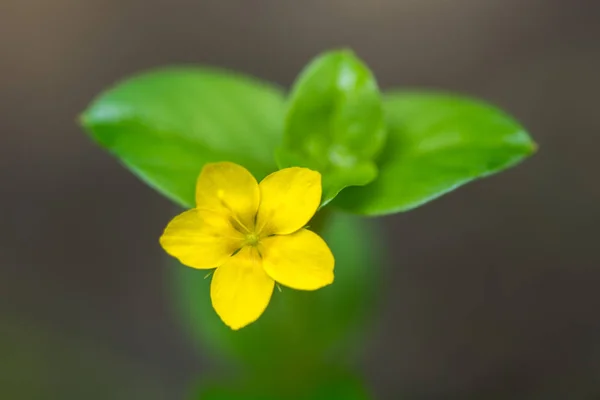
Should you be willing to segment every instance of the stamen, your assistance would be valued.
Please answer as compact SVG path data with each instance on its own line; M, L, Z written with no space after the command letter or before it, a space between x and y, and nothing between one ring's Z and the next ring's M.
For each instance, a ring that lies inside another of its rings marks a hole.
M243 234L249 234L250 230L238 219L236 215L232 213L230 218L230 222L232 225L234 229Z
M232 209L225 201L224 199L219 196L219 200L222 206L227 209L230 213L231 219L230 221L235 229L241 232L246 234L251 232L249 228L244 225L240 220L236 214Z

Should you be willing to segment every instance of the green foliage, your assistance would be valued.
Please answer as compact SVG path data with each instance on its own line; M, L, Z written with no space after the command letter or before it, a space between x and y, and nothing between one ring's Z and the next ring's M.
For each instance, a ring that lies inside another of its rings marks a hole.
M510 167L533 153L536 146L518 123L497 109L478 101L446 94L409 92L393 92L385 96L382 104L375 79L367 67L351 51L332 51L317 57L300 75L294 86L286 108L284 93L274 86L245 76L208 68L168 69L149 73L127 80L101 95L82 115L82 124L97 142L119 158L133 173L182 206L193 207L196 177L206 162L231 161L245 166L259 179L277 169L275 157L280 168L297 165L319 170L323 177L323 205L334 199L334 206L361 215L383 215L412 209L477 178L486 176Z
M394 92L386 96L385 103L388 131L388 143L378 162L379 172L378 178L368 186L348 188L336 198L335 205L348 211L366 215L380 215L409 210L436 198L474 179L487 176L512 166L533 153L536 147L523 128L516 121L497 109L479 101L457 96L437 93Z
M377 169L373 161L385 142L385 129L382 104L376 81L369 69L351 51L333 51L318 57L305 68L294 85L290 98L286 117L282 145L278 152L277 160L281 168L298 165L317 170L323 175L323 204L329 202L346 186L365 185L377 177Z
M198 68L168 69L145 74L126 81L101 95L88 109L81 118L83 125L97 142L116 156L135 174L162 193L184 207L192 207L194 203L195 182L202 167L206 162L231 161L243 165L259 179L276 170L273 151L279 144L285 109L283 93L277 87L246 77L214 69Z

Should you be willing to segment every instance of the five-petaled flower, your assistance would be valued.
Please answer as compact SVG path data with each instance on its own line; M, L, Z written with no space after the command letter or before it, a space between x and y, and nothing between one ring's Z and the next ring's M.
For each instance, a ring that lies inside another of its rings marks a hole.
M196 195L196 207L177 216L169 223L160 239L161 246L171 255L187 266L200 269L216 269L212 277L210 293L213 307L224 323L233 329L239 329L257 320L267 307L276 282L294 289L305 290L316 290L333 282L334 258L326 243L316 233L304 228L319 207L321 196L321 176L318 172L298 167L287 168L273 173L258 183L251 173L241 166L228 162L206 164L197 180Z

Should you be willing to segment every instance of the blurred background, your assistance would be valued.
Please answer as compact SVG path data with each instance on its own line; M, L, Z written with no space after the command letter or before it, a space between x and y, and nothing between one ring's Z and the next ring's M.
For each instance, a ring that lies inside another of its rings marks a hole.
M381 87L427 87L467 93L493 102L520 120L541 146L538 154L515 169L470 185L410 213L380 219L390 252L385 274L390 283L361 367L376 399L600 399L600 256L598 252L600 215L598 94L600 87L600 2L581 0L326 0L316 1L0 0L0 205L0 394L6 399L179 399L186 393L190 381L211 370L214 361L196 349L174 312L157 237L174 212L171 204L135 178L83 134L75 119L97 93L121 78L152 67L185 63L209 64L238 70L288 87L302 67L320 51L341 46L351 46L376 74Z

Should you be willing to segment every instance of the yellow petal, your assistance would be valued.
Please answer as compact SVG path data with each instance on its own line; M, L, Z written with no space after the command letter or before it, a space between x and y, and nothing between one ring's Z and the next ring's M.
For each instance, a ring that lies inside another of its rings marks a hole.
M259 186L261 200L257 217L257 229L263 237L272 234L289 234L305 226L316 211L320 203L322 190L320 173L306 168L295 167L283 169L271 174L262 180Z
M256 248L247 246L243 248L223 265L216 270L211 282L211 298L214 309L226 325L235 330L239 329L257 320L266 308L270 300L274 286L274 281L264 271Z
M183 264L194 268L205 269L215 268L223 264L235 251L241 247L244 237L241 233L234 229L230 222L221 214L203 210L191 209L177 216L169 223L160 239L160 243L166 252L175 257Z
M305 229L303 229L290 235L268 237L261 241L261 251L263 262L263 266L268 275L276 281L291 288L301 290L315 290L334 282L334 258L325 241L315 233Z
M206 163L199 176L196 189L196 205L198 209L204 209L227 214L242 232L248 232L254 229L254 222L260 199L260 193L257 182L253 175L242 166L230 162Z

